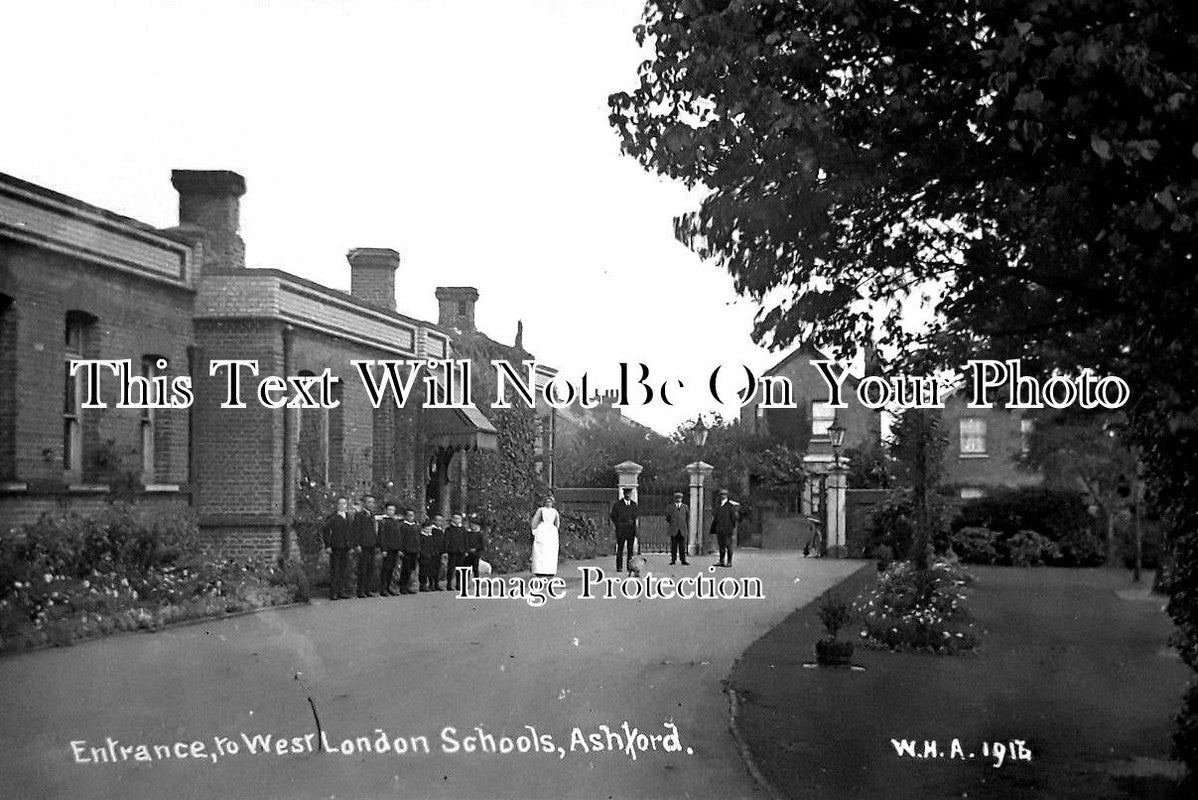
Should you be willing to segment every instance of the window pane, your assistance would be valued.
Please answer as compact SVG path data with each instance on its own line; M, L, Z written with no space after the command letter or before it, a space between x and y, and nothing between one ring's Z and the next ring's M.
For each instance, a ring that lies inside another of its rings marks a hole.
M986 450L986 420L978 418L964 418L959 421L960 443L960 454L984 454Z
M70 375L70 369L69 364L64 366L64 396L63 413L66 415L75 416L77 408L76 395L77 379Z
M821 401L813 401L811 405L811 431L813 436L827 436L830 428L833 423L835 415L835 409L831 408L827 402Z

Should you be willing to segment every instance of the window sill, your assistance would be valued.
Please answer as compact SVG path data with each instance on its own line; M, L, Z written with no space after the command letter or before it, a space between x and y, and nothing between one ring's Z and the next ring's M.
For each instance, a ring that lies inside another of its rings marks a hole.
M80 484L68 484L66 490L71 493L88 494L100 494L109 493L112 489L106 485Z
M181 491L180 485L176 484L146 484L143 488L144 493L177 493Z
M28 491L28 484L23 482L11 481L6 482L0 482L0 493L22 493Z
M989 457L989 453L959 453L959 458L964 459L984 459Z

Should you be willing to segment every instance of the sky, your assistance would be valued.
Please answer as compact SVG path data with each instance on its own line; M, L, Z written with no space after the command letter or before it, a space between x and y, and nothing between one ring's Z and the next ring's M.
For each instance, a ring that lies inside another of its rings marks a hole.
M619 362L646 363L654 380L682 379L671 407L659 401L625 413L665 433L700 412L722 411L705 387L715 366L745 364L759 373L783 357L751 343L755 304L735 296L730 275L674 241L671 219L697 205L700 195L649 173L621 153L608 120L607 95L634 87L637 64L646 58L633 39L643 0L353 0L42 2L6 7L0 72L6 76L0 133L0 171L161 227L177 223L177 195L169 183L170 169L231 169L247 178L241 221L249 266L277 268L348 291L347 251L356 247L391 247L401 252L397 307L405 314L436 322L436 285L470 285L480 290L475 321L491 337L510 344L522 319L526 349L576 382L588 371L593 385L614 386Z

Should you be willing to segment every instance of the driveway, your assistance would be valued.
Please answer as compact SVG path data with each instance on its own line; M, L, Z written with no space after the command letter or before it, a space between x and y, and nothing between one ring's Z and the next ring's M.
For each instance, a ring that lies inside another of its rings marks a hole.
M722 682L743 650L798 608L863 566L861 562L805 559L794 554L738 552L734 570L708 570L712 558L695 559L687 570L654 557L655 575L759 576L764 600L581 599L578 566L612 567L611 559L565 563L566 597L535 607L517 599L462 600L449 592L314 604L148 634L119 636L64 649L43 651L0 660L0 762L7 798L137 798L680 797L760 797L730 737ZM319 750L309 695L316 706L331 753Z

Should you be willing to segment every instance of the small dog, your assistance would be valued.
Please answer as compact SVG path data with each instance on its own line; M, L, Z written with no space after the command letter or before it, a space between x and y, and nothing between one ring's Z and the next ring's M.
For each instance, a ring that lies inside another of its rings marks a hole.
M628 558L628 576L640 578L647 571L648 565L648 561L643 555L639 555Z

